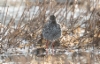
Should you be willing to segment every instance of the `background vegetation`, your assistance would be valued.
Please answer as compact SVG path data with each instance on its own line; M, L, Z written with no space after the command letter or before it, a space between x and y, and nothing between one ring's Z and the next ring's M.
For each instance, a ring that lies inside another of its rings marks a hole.
M35 64L40 62L40 64L45 63L57 64L57 62L57 61L61 61L58 63L63 64L69 63L72 64L76 64L80 62L80 64L100 64L100 1L98 0L2 0L0 3L0 26L0 55L1 63L10 62L18 62L18 61L23 63L24 62L30 62L34 64L35 61ZM39 59L37 60L30 56L35 48L45 48L45 43L47 42L43 38L41 34L41 31L44 24L48 19L51 14L54 14L56 17L57 22L61 25L62 33L62 34L61 38L56 42L60 44L59 46L54 46L58 49L60 49L58 52L59 54L61 51L62 55L60 54L57 57L56 55L52 57L51 55L47 55L49 56L44 58L45 60L37 58ZM18 54L21 55L20 58L24 59L20 61L19 56L15 56ZM53 62L52 58L56 60L56 63L51 63ZM28 55L27 57L23 56L23 54L27 54ZM65 52L63 51L67 51L66 55L64 54ZM30 58L29 60L25 60L28 58ZM41 62L38 60L42 60L42 62ZM72 54L71 55L71 56L68 55ZM56 58L59 57L59 59ZM47 59L48 57L48 61ZM12 56L9 56L10 55Z

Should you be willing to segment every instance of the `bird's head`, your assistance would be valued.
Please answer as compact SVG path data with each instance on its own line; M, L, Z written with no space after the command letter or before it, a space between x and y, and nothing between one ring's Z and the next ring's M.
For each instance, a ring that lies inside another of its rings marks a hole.
M55 20L55 16L53 15L51 15L50 18L50 20Z
M50 19L53 23L56 23L56 19L55 21L56 18L53 14L52 16L51 14Z

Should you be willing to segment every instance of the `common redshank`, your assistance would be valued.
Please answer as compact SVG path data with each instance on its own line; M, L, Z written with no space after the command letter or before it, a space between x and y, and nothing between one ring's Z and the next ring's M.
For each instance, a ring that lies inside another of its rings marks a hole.
M60 25L56 22L56 17L53 15L51 15L47 23L44 26L42 32L43 38L45 38L47 40L46 47L48 49L48 44L49 42L52 42L50 43L50 47L52 47L52 50L53 50L54 42L55 42L55 40L59 39L61 35L61 28L60 28ZM52 52L53 52L53 51Z

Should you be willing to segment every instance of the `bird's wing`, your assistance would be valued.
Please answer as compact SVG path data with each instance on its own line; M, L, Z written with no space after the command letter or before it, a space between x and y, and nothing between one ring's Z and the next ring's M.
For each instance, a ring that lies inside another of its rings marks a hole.
M49 24L49 22L47 22L44 26L42 32L42 33L46 33L45 34L49 32L48 28L49 29L50 29Z
M56 31L57 33L61 33L61 29L59 24L57 24L57 28Z
M54 29L54 31L52 35L53 36L55 37L56 35L57 37L61 36L61 29L59 24L58 23Z

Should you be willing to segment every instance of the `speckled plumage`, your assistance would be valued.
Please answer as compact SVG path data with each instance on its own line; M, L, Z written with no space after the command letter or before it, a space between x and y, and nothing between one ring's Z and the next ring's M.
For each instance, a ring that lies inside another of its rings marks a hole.
M61 34L61 30L60 25L56 23L55 16L53 15L51 15L49 20L44 26L42 32L43 37L48 40L51 41L53 41L59 38L60 38Z

